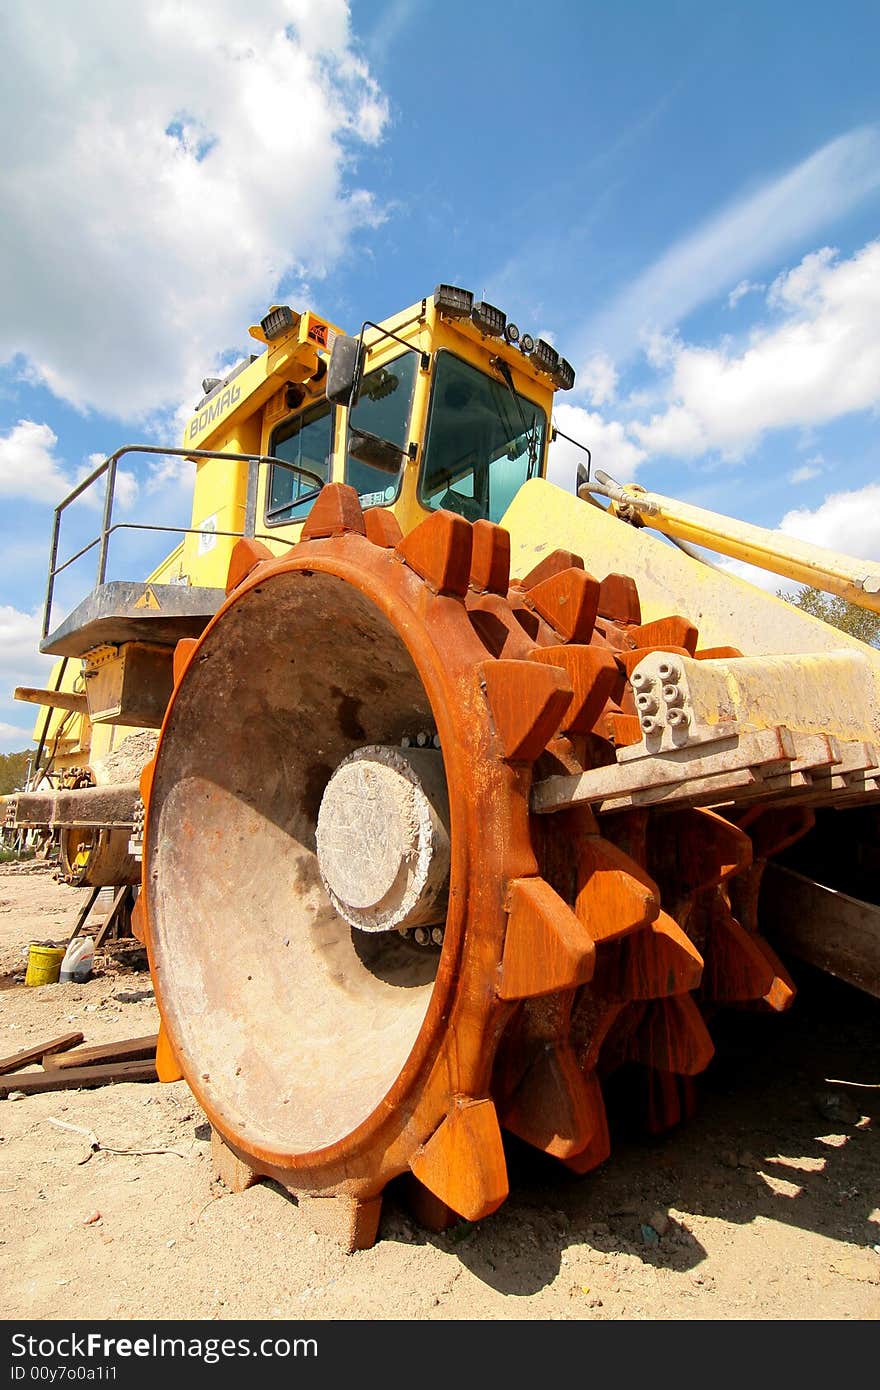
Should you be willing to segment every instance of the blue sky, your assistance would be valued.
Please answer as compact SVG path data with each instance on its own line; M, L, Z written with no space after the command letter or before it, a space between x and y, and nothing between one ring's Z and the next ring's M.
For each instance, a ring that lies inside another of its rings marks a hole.
M128 441L175 443L204 377L248 351L247 326L279 297L357 330L451 281L476 290L534 333L548 335L579 371L575 391L558 398L558 425L591 447L595 464L615 476L868 558L880 559L880 89L876 75L880 14L876 3L647 3L465 4L462 0L188 0L176 6L44 3L6 7L1 19L6 66L0 101L7 144L0 176L0 485L4 562L0 584L0 750L27 746L32 722L27 708L10 700L14 684L43 680L47 663L35 658L53 505L102 454ZM188 485L179 468L126 464L122 502L155 520L186 521ZM570 486L573 460L558 445L550 476ZM132 549L115 556L118 574L143 572L142 557ZM71 574L71 599L90 584Z

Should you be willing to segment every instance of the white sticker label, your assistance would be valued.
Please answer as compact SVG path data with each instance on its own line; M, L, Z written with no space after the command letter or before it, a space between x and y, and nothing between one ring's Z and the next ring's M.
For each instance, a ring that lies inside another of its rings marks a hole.
M385 503L393 501L397 492L396 486L391 485L382 490L360 494L360 500L362 507L368 507L381 506Z
M217 541L217 514L213 514L204 520L199 526L198 554L203 556L215 548Z

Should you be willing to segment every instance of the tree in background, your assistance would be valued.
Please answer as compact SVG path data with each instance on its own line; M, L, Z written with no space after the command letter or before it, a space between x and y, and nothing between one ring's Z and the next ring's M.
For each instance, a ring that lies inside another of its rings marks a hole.
M0 795L5 795L24 787L28 762L32 755L31 751L26 750L18 753L0 754Z
M871 646L880 647L880 614L863 608L839 596L827 594L815 588L805 586L794 594L778 590L777 595L807 613L833 626Z

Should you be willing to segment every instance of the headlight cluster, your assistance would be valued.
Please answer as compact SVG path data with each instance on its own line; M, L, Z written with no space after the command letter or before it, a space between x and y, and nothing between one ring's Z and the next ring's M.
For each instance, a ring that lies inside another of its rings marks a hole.
M484 301L475 301L472 292L454 286L442 284L435 287L434 306L448 317L470 320L484 336L499 338L518 348L534 367L548 375L558 389L568 390L574 386L575 372L570 363L559 355L555 348L543 339L535 340L529 333L521 333L519 327L507 318L503 311Z

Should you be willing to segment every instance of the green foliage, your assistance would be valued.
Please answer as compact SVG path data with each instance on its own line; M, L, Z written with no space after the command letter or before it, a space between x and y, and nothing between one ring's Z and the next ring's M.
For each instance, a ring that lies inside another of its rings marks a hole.
M21 850L17 850L0 844L0 863L19 862L35 858L35 850L30 847Z
M804 587L792 594L778 590L777 595L807 613L831 625L871 646L880 647L880 614L860 607L838 596L830 595L811 587Z
M26 750L16 753L0 754L0 795L5 795L23 787L27 771L28 760L32 755L31 751Z

